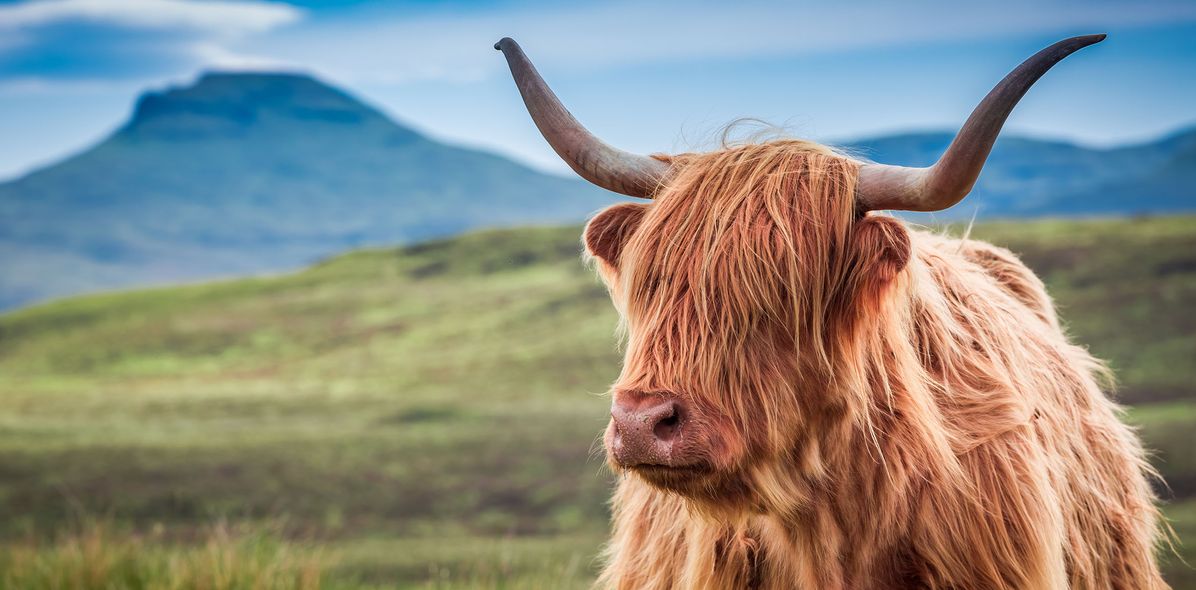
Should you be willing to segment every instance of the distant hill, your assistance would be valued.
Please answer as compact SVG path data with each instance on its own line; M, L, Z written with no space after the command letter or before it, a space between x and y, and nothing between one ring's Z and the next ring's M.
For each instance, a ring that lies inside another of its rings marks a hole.
M1053 203L1054 209L1060 211L1080 211L1093 214L1144 213L1196 210L1196 132L1178 137L1184 140L1174 152L1166 154L1158 165L1141 174L1124 178L1115 178L1058 198Z
M212 72L190 86L147 93L138 100L130 120L113 135L84 152L0 186L0 309L77 292L287 269L352 247L417 241L481 227L577 221L615 198L576 179L543 174L494 154L444 145L401 125L344 92L305 75ZM979 214L985 216L1077 215L1159 212L1196 209L1196 129L1150 144L1105 150L1013 137L1000 140L973 197L938 219ZM851 143L847 147L862 156L886 163L921 165L933 161L950 142L949 132L891 136Z
M948 219L978 214L983 217L1076 216L1122 214L1165 213L1196 210L1196 127L1145 144L1098 149L1062 142L1005 136L999 139L972 194L954 209L938 214L937 218ZM845 143L843 147L852 153L877 162L921 166L932 164L949 145L953 132L903 134Z
M87 290L286 269L356 246L420 240L484 226L573 221L611 201L613 197L579 180L543 174L494 154L445 145L398 124L349 95L306 75L211 73L191 86L144 94L126 124L98 146L0 187L0 308Z

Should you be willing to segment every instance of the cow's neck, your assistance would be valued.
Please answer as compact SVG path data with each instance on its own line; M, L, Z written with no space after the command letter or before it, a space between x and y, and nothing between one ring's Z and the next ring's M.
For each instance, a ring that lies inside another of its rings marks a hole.
M610 548L611 561L605 575L613 588L751 588L766 590L797 587L834 589L852 587L843 558L853 554L847 545L851 540L829 514L821 519L810 514L789 520L761 514L729 519L716 518L691 508L687 502L673 494L654 489L632 476L620 482L615 501L615 529Z
M900 430L885 421L895 420L893 413L883 412L870 418L871 430L854 426L827 424L810 431L824 433L816 440L808 440L801 444L810 450L781 463L809 469L814 460L818 463L817 475L808 474L801 469L787 474L795 482L793 504L772 506L748 520L747 532L758 544L758 575L761 588L903 588L902 580L895 578L909 569L903 550L908 532L898 524L876 517L909 492L905 483L894 481L885 469L922 444L915 438L904 438L890 434ZM915 465L903 471L914 480L923 481ZM808 453L818 453L815 460ZM904 402L893 400L898 407Z

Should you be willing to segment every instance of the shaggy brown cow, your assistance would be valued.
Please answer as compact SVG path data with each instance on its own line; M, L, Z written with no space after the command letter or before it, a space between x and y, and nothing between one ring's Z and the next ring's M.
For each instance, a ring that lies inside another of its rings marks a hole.
M585 242L621 314L627 338L624 367L616 383L605 443L610 463L620 476L613 501L614 531L600 585L612 588L855 588L1012 589L1081 588L1165 588L1153 554L1161 531L1142 447L1102 388L1108 381L1104 365L1066 339L1042 284L1011 252L986 244L913 230L895 218L869 213L875 209L941 210L968 194L1008 113L1035 80L1061 58L1104 37L1090 36L1064 40L1025 61L986 97L937 164L923 170L861 163L816 144L791 140L730 147L711 153L649 158L615 150L592 137L563 108L512 40L499 41L534 121L558 153L582 176L605 188L655 202L612 205L586 227Z

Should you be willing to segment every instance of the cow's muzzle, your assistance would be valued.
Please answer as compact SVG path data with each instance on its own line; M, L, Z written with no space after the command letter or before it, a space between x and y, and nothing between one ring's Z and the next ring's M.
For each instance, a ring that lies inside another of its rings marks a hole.
M694 450L696 424L686 402L675 397L652 394L624 394L617 395L611 410L611 422L606 437L607 449L615 464L625 468L648 467L692 467L695 462Z

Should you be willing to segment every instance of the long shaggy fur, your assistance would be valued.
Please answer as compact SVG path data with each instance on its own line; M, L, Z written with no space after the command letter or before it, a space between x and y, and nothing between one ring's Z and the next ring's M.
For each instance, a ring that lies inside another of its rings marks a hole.
M1165 588L1153 555L1161 530L1142 447L1103 390L1110 380L1102 364L1066 339L1042 283L1010 252L987 244L911 230L893 218L857 212L853 197L858 167L853 161L816 144L785 140L673 157L676 174L651 205L618 205L593 219L586 240L624 322L626 362L611 392L683 396L710 435L709 472L700 478L652 481L633 471L620 473L613 501L614 528L599 586L620 589L710 588L825 589L912 588L940 589Z

